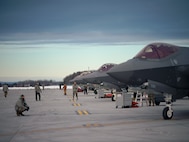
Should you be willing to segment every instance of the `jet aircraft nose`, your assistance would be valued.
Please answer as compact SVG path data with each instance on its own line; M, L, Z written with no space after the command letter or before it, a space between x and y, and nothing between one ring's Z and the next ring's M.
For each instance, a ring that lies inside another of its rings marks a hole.
M158 80L157 74L161 73L157 71L159 71L161 70L163 74L165 74L165 70L164 72L160 69L164 67L165 68L171 66L170 57L175 55L177 53L178 49L178 47L171 45L163 43L153 43L146 46L131 59L112 68L107 72L107 74L121 82L125 83L129 85L139 85L145 81L150 78Z
M135 59L131 59L126 62L120 64L111 68L111 69L106 73L110 76L121 82L126 83L127 83L126 80L130 80L130 79L133 75L134 72L132 71L135 70L137 66L134 66L137 64L137 60Z

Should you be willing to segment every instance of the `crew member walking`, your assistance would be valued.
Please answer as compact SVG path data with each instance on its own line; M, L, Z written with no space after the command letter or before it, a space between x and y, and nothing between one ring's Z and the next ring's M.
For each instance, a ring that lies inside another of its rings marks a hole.
M38 82L35 86L35 91L36 101L38 101L38 97L40 102L41 99L41 94L40 93L42 92L40 87L39 84Z
M5 84L3 86L3 90L5 98L6 98L8 94L8 89L9 91L8 86L9 85Z
M65 83L63 87L64 95L67 95L67 85Z
M75 96L76 96L77 101L78 99L78 92L77 94L78 90L78 85L76 83L75 81L72 88L73 88L73 101Z

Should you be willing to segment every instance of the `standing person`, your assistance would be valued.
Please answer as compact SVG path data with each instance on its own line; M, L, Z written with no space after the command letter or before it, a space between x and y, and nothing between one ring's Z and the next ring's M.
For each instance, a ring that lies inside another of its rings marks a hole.
M88 94L87 89L87 85L85 85L84 88L84 94Z
M6 98L8 94L8 89L9 91L8 86L9 85L5 84L3 86L3 90L5 98Z
M77 94L78 90L78 85L76 83L75 81L72 88L73 88L73 100L74 100L75 95L78 101L78 92Z
M153 107L155 103L154 96L153 94L148 94L149 104L150 107L152 103Z
M64 95L67 95L67 85L65 83L63 87Z
M38 82L35 86L35 89L36 101L38 101L38 96L39 98L39 102L41 99L41 94L40 93L42 92L40 87Z
M19 115L24 116L23 112L27 110L28 112L29 108L29 107L26 102L25 99L24 94L23 96L22 94L18 100L15 105L15 109L17 116L21 116Z

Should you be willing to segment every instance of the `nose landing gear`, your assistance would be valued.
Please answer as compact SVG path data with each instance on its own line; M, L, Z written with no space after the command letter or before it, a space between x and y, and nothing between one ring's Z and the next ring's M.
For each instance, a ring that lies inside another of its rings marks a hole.
M171 107L170 105L170 107L168 106L164 108L163 111L163 117L165 120L172 119L173 115L173 111Z
M165 94L165 98L166 106L163 110L163 113L162 114L164 119L167 120L172 119L173 115L173 110L171 106L172 106L172 95L168 94Z

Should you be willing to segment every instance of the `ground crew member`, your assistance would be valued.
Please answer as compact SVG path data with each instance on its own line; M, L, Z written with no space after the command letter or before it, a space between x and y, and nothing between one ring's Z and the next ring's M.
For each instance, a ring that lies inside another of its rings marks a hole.
M155 103L154 96L153 94L148 94L149 105L150 107L152 103L153 107Z
M36 101L38 101L38 97L40 102L41 98L40 92L41 93L42 92L40 87L39 84L38 82L35 86L35 91Z
M8 86L9 85L5 84L3 86L3 90L5 98L6 98L8 94L8 89L9 91Z
M24 95L21 95L17 102L16 101L15 109L17 116L24 116L23 112L26 111L30 110L29 109L29 106L27 104L25 100Z
M67 85L65 83L63 87L64 95L67 95Z
M84 88L84 94L88 94L87 89L87 85L85 85Z
M77 101L78 99L78 85L76 83L75 81L72 87L73 89L73 101L75 96L76 96Z

